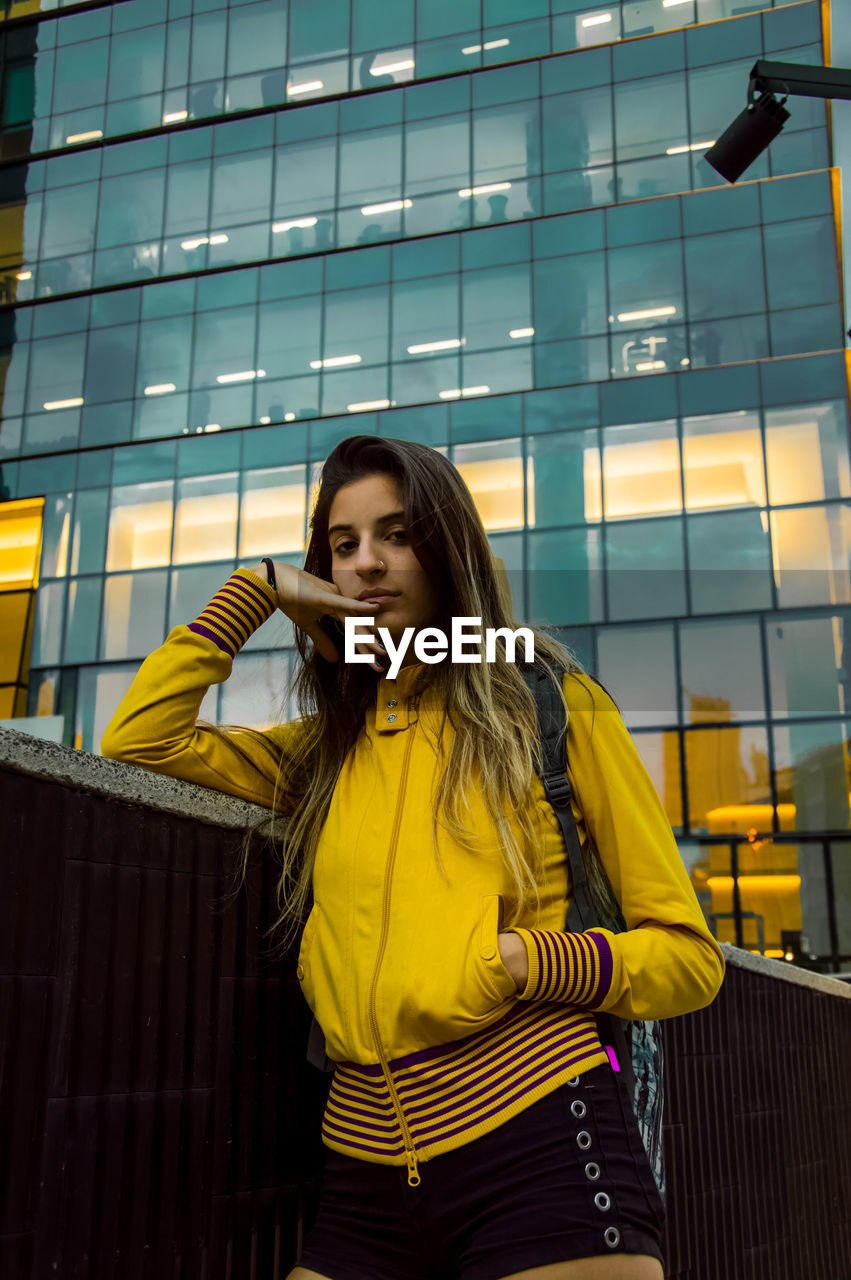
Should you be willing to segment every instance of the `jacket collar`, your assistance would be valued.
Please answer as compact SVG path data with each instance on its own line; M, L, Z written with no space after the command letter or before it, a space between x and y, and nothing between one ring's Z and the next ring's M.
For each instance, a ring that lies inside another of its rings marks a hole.
M418 704L430 672L429 665L421 663L412 663L400 669L395 681L383 677L378 681L373 726L377 732L391 732L406 728L418 719Z

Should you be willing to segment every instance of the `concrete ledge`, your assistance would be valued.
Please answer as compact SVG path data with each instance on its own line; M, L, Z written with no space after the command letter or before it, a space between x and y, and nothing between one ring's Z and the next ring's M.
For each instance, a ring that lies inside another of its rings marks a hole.
M0 729L0 768L58 782L74 789L147 806L156 810L190 818L215 827L243 830L269 817L269 810L212 789L174 779L141 768L70 748L9 729Z
M843 979L815 973L792 964L737 948L728 943L720 943L727 964L772 978L794 983L832 995L851 999L851 984L846 983Z

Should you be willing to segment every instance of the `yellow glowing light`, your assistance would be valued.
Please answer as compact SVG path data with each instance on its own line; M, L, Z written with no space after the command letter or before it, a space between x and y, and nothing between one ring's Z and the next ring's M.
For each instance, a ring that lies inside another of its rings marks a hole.
M368 216L397 211L411 208L413 202L409 199L399 199L365 206L360 209L363 216Z
M43 498L12 501L0 504L0 591L22 590L38 584L38 561L41 539L42 518L44 502Z
M461 189L458 192L459 197L463 199L472 197L510 189L512 184L509 182L502 182L500 183L489 184L471 188Z
M103 131L99 129L66 136L66 144L75 144L99 139L103 137Z

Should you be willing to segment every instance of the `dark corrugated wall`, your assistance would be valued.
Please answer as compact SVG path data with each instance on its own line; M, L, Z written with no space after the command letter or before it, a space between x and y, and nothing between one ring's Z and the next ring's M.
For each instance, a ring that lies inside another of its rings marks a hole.
M321 1157L319 1124L327 1080L304 1062L309 1019L292 964L263 957L275 869L259 851L247 889L228 903L240 835L41 780L0 771L0 1278L7 1280L280 1280L296 1261L301 1231L312 1222ZM851 1002L732 967L712 1008L667 1024L666 1134L669 1185L668 1276L688 1280L849 1280L851 1276Z

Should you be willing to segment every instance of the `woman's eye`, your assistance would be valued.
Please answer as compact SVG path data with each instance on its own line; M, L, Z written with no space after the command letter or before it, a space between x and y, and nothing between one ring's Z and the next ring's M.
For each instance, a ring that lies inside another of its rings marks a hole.
M334 549L336 554L344 554L353 548L355 544L351 541L347 541L343 542L339 542Z
M403 529L397 529L388 533L388 538L395 539L400 542L403 542L407 540L407 531Z

